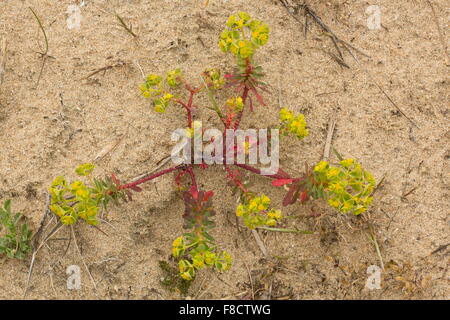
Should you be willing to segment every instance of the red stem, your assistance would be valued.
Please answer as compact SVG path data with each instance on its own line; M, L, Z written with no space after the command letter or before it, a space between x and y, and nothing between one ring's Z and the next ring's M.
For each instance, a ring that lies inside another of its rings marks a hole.
M179 104L185 108L187 112L188 126L190 129L192 126L192 113L191 106L178 99L174 101ZM191 95L190 100L190 102L193 94L191 91Z
M229 175L231 180L245 193L249 192L248 191L244 186L240 180L236 178L230 169L226 166L225 167Z
M196 189L194 190L198 190L197 184L194 172L193 171L192 164L186 171L188 172L191 178L192 184L192 186Z
M188 90L190 94L189 96L188 103L184 103L184 102L178 99L174 101L179 104L185 108L187 112L188 127L192 129L192 114L193 102L193 98L195 94L201 91L201 89L200 88L196 89L191 87L188 83L185 82L185 86L186 90Z
M128 189L139 185L146 182L154 179L158 177L177 170L181 169L185 167L185 165L177 165L179 166L169 168L156 173L143 178L133 182L119 186L117 189L119 190Z
M238 115L236 121L234 125L234 129L237 130L240 124L244 110L244 108L238 113ZM245 108L245 104L248 96L249 89L246 85L243 90L242 98L243 100L243 104Z
M262 175L261 170L262 169L255 168L251 166L244 164L239 164L235 163L234 165L259 175ZM273 175L263 175L265 176L274 179L286 179L286 176L282 175L275 174Z

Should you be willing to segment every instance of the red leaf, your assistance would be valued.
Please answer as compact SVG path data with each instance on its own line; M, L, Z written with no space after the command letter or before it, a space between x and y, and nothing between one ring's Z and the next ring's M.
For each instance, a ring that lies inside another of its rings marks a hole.
M212 197L214 194L214 192L212 191L208 191L204 194L203 201L208 201L208 199Z
M252 90L256 97L258 101L261 105L266 106L266 105L263 100L261 96L257 91L255 88L250 89Z
M197 200L198 198L198 191L196 186L191 186L190 191L191 194L194 199Z
M296 199L294 198L296 193L297 193L299 186L295 184L293 184L290 188L288 192L283 200L283 206L286 206L291 204L295 202Z
M302 203L306 202L308 195L307 191L306 190L302 192L300 196L299 201Z
M273 186L283 186L287 184L291 184L293 181L293 179L276 179L278 180L273 180L272 183Z
M111 175L111 178L116 185L119 186L120 184L120 182L117 178L114 173Z

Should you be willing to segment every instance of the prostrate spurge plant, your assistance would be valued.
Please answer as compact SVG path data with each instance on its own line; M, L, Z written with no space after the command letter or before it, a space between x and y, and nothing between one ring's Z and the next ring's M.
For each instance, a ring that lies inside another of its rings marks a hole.
M215 214L212 204L213 192L199 189L196 179L196 170L209 168L205 162L197 164L192 163L177 165L150 175L132 183L122 184L114 175L104 180L91 178L91 173L94 167L92 164L84 164L78 167L76 171L80 176L85 176L88 181L76 181L69 183L62 177L56 178L50 189L52 197L51 210L59 216L63 224L72 224L81 219L93 225L98 223L97 214L112 200L131 200L131 191L141 192L139 185L169 173L175 173L175 183L185 203L184 226L187 232L175 239L172 246L172 253L179 263L179 272L184 279L192 280L199 269L210 267L220 271L228 270L231 265L231 257L227 252L219 250L211 233L214 223L211 219ZM187 81L180 69L171 70L164 76L150 74L140 88L142 95L151 100L154 110L159 113L163 113L177 105L185 110L187 119L186 136L194 140L196 130L201 124L193 119L193 110L200 107L194 103L196 96L202 92L206 92L212 105L205 107L215 112L223 125L223 138L225 142L228 128L234 132L238 129L246 107L253 111L253 97L263 106L266 106L260 91L267 91L265 83L260 80L264 77L262 67L255 65L254 56L260 47L266 44L269 38L269 29L266 24L256 19L252 19L247 13L241 12L228 18L227 27L220 35L219 46L224 52L230 52L235 56L236 68L232 74L225 74L217 69L208 69L202 73L202 83L195 85ZM310 169L308 165L302 176L295 178L280 169L276 173L266 176L272 179L272 186L286 186L288 190L283 202L285 206L298 202L303 203L311 199L324 199L334 208L344 213L350 212L357 215L365 211L371 202L375 183L374 178L353 159L342 159L335 165L322 160ZM263 194L258 194L250 190L242 180L242 169L258 175L263 175L261 169L248 165L224 161L227 183L238 191L240 202L237 207L236 214L249 229L263 226L272 227L282 221L283 216L280 210L272 207L270 198ZM279 112L280 122L278 128L283 136L289 135L302 139L309 135L304 116L284 108ZM216 91L234 87L234 92L220 105L216 100ZM244 151L248 151L252 142L245 141ZM238 153L234 150L233 159ZM182 94L183 89L187 95Z

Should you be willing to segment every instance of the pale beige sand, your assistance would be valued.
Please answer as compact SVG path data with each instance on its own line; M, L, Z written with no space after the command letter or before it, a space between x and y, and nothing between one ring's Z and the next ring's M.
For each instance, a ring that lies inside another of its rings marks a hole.
M341 215L319 202L285 208L284 213L295 215L322 214L321 218L291 218L285 226L314 230L314 235L260 233L269 252L279 259L265 260L250 232L239 233L232 224L236 199L223 184L225 173L218 167L198 174L204 189L214 189L217 227L214 233L219 244L233 255L234 265L230 271L218 277L209 271L200 274L191 288L190 296L206 298L247 298L252 295L246 264L251 271L257 297L304 299L398 299L449 298L448 249L431 254L439 246L449 243L449 96L448 61L429 4L425 1L376 1L381 6L383 30L368 30L366 23L366 1L309 1L310 5L336 34L371 56L371 61L359 55L359 65L344 51L350 69L340 67L321 48L334 52L328 40L315 25L305 41L302 28L277 1L211 0L205 9L202 1L116 1L86 1L81 10L83 18L80 30L69 30L66 23L68 6L76 1L0 1L0 39L8 39L8 52L4 82L0 88L0 200L13 199L13 209L23 212L37 228L45 203L44 192L54 177L61 174L74 178L73 169L77 164L91 160L105 147L123 138L111 154L98 163L97 174L102 175L114 172L125 181L148 171L171 150L170 131L186 124L175 107L163 116L156 114L139 94L138 86L142 79L139 64L145 73L162 72L177 65L194 79L207 66L231 69L233 60L217 48L217 38L229 14L243 10L267 22L271 28L271 40L256 58L264 68L273 93L266 110L259 107L243 121L243 127L263 127L276 124L280 83L282 104L305 114L311 133L304 141L283 140L281 164L290 173L302 172L305 160L311 164L321 159L330 116L337 120L333 144L344 155L359 159L377 178L386 177L368 214L374 225L385 265L392 261L400 266L383 274L382 289L370 291L365 288L367 266L380 263L374 247L367 237L366 225L357 219ZM50 241L37 257L28 298L87 299L172 299L180 296L166 291L159 283L161 276L157 261L169 258L171 241L182 232L182 201L175 196L171 175L149 184L131 203L112 208L107 218L111 225L100 225L109 237L83 224L76 227L77 240L98 287L96 294L87 274L82 268L82 290L67 291L65 270L69 265L82 263L73 244L63 258L67 241ZM30 262L1 259L0 264L0 298L22 298ZM28 7L32 6L41 18L49 39L49 56L37 87L42 60L36 52L43 49L42 35ZM433 1L444 43L448 43L448 3L443 0ZM270 186L264 178L251 177L255 190L267 193L280 205L284 191ZM113 11L132 23L139 39L135 40L119 26ZM372 81L378 82L404 112L418 124L418 129L400 114ZM83 81L92 71L111 65L117 66ZM68 238L70 228L61 231L56 238ZM197 115L207 119L213 114L204 109ZM209 126L219 126L215 119ZM407 197L400 197L415 188ZM199 104L207 102L204 95Z

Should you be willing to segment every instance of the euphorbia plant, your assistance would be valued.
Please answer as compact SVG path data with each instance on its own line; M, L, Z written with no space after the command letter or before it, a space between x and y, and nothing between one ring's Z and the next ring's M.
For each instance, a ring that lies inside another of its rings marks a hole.
M281 169L266 175L260 168L233 161L239 152L248 153L251 148L259 145L259 141L245 141L243 146L229 150L226 145L227 135L236 133L247 107L253 112L253 96L263 109L270 110L263 99L261 91L267 91L265 83L261 81L264 75L261 66L255 65L254 57L259 48L266 44L269 38L269 27L264 23L250 17L247 13L241 12L228 18L227 27L220 35L219 46L224 52L231 52L236 58L236 67L233 73L229 74L217 69L208 69L203 72L201 83L193 85L178 68L167 72L165 76L150 74L140 88L142 95L151 100L154 111L163 113L178 105L186 114L185 137L192 142L201 132L201 122L193 119L194 110L201 107L194 103L198 94L207 93L210 105L204 107L215 112L222 124L223 160L220 164L225 168L226 180L240 195L236 213L250 229L264 226L269 229L282 221L281 210L271 207L271 199L263 194L259 195L250 189L242 179L242 172L246 171L258 175L263 175L272 180L272 185L289 189L283 201L284 206L298 202L303 203L311 199L324 199L333 207L344 213L350 212L357 215L365 211L372 200L371 194L375 185L374 177L352 159L341 159L336 165L321 161L297 177L292 176ZM200 190L197 183L196 170L207 170L209 165L203 159L198 163L190 162L176 165L130 183L122 184L114 175L106 179L92 179L93 164L83 164L75 171L82 176L86 176L89 184L78 180L69 184L63 177L56 178L50 189L52 197L51 210L59 216L63 224L73 224L80 218L91 224L98 223L97 215L101 208L105 208L111 200L130 200L132 191L139 192L144 183L170 173L174 174L174 181L185 203L184 228L188 231L173 241L172 254L178 260L180 275L187 280L193 279L197 271L206 267L212 267L219 271L229 270L232 259L227 252L219 250L211 232L214 225L212 218L215 214L212 204L213 191ZM294 113L286 108L279 110L280 123L277 128L282 135L302 139L309 135L304 115ZM216 94L217 90L226 90L234 88L222 104L217 102Z

